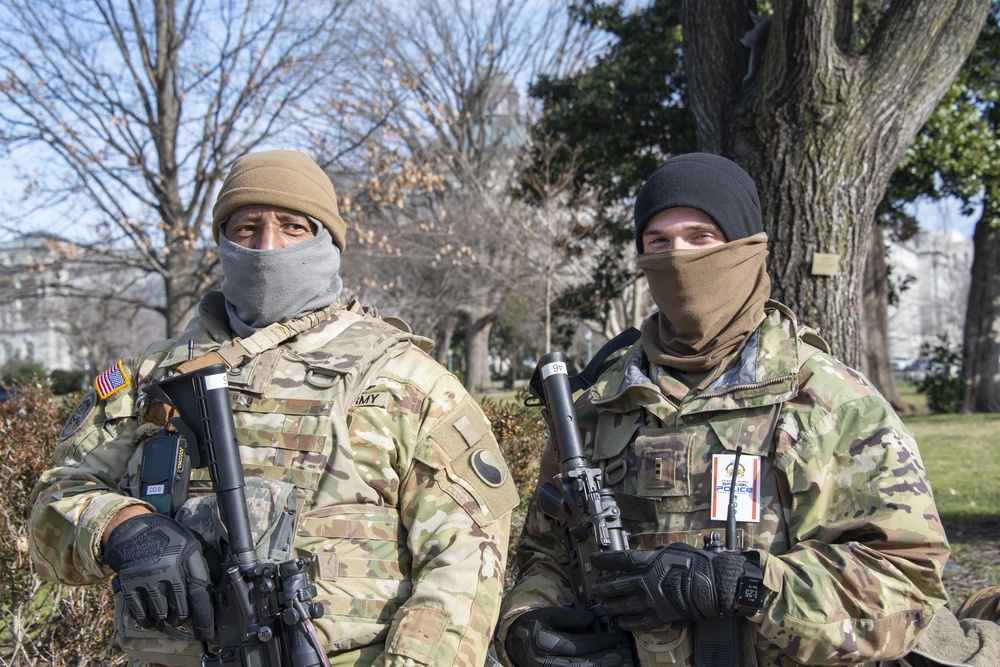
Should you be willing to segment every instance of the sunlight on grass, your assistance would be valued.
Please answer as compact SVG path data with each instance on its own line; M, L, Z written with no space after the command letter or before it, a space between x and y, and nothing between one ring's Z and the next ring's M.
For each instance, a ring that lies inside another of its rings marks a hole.
M899 381L897 386L901 399L905 402L915 407L918 413L928 413L927 399L925 395L917 392L916 384L911 382L905 382Z
M977 414L973 415L935 415L904 418L904 422L916 438L935 497L939 512L945 522L977 519L1000 516L1000 414Z

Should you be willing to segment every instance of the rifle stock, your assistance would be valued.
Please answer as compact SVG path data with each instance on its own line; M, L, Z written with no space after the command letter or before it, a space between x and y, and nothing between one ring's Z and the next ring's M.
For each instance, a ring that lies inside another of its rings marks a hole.
M223 568L222 581L216 583L215 598L216 635L219 643L218 653L211 654L206 645L203 667L330 667L311 620L322 616L322 606L312 601L317 591L307 580L308 559L299 558L279 563L261 560L256 553L244 491L245 485L236 438L225 364L216 364L150 384L145 390L147 394L172 406L180 416L169 420L183 435L193 468L208 468L222 523L226 529L229 549Z

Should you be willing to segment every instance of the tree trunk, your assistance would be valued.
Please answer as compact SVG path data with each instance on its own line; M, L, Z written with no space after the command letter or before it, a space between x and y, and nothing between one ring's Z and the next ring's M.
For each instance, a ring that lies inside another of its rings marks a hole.
M443 318L438 328L438 332L439 338L436 342L433 352L435 360L450 371L448 360L451 348L455 330L458 324L456 317L450 316Z
M194 314L197 303L200 298L199 290L200 284L196 275L190 271L193 264L193 255L190 244L175 239L186 237L185 231L178 235L168 230L166 245L167 251L164 255L164 281L166 301L165 312L166 337L170 338L180 335Z
M897 412L906 413L914 411L914 406L903 402L898 390L892 368L889 341L887 308L888 304L888 269L886 263L886 250L881 227L876 225L870 237L870 244L865 265L863 288L862 326L864 330L861 362L859 370L868 377Z
M489 335L495 320L494 314L490 313L480 317L470 317L466 335L467 351L467 371L465 384L466 388L470 393L479 396L485 393L489 389L491 378L489 363Z
M973 239L974 251L971 285L964 334L964 346L966 377L966 394L963 410L967 412L1000 412L1000 270L1000 228L992 225L993 216L986 213L992 208L987 201L983 215L977 223Z
M861 313L863 269L876 208L899 161L959 70L980 31L989 6L989 0L906 0L889 4L877 29L860 51L855 42L851 4L832 0L775 0L773 19L759 69L747 86L741 81L748 70L749 52L739 41L752 26L749 11L758 4L747 0L684 0L682 7L685 58L691 102L700 146L706 151L729 156L745 167L758 185L771 254L769 260L773 297L791 307L803 322L817 328L840 358L853 367L861 363Z
M521 356L519 346L515 346L509 351L510 373L510 386L511 390L516 390L517 386L517 376L520 364L519 363L519 359Z
M544 350L552 350L552 321L553 299L553 282L554 274L551 268L551 262L545 275L544 308Z

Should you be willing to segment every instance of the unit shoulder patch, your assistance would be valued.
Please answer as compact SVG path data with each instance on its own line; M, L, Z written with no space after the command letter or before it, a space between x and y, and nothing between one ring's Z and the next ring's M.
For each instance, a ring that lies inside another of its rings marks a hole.
M498 488L502 486L507 479L507 468L501 457L496 453L488 449L479 449L474 451L471 457L471 465L472 469L482 482L493 488Z
M486 526L509 512L520 503L516 486L511 479L507 466L495 444L468 450L451 461L447 469L448 483L442 484L442 488L458 502L480 526Z
M67 420L59 436L60 440L67 438L75 432L85 420L93 409L96 403L96 393L92 390L85 396L76 407Z

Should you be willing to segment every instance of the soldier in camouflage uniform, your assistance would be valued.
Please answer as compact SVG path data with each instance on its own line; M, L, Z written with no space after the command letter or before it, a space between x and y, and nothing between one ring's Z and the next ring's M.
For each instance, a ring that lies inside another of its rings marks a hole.
M33 493L30 549L39 574L50 580L75 585L103 582L117 572L123 587L143 565L135 555L153 551L180 596L156 599L148 590L138 592L138 610L118 604L119 642L138 664L200 665L203 639L211 646L215 611L209 601L211 545L216 538L207 470L192 470L190 499L171 517L155 513L136 482L145 440L163 428L166 408L142 393L148 383L216 361L226 363L238 442L258 551L269 557L314 556L310 572L326 615L314 623L332 665L483 665L497 618L509 535L509 514L518 497L483 412L454 377L427 355L431 343L353 303L341 306L339 269L345 229L328 176L306 155L291 151L246 154L235 162L215 204L213 222L225 279L221 292L208 294L182 336L155 344L135 361L120 361L99 378L67 423L55 452L56 466L44 474ZM279 540L274 530L290 512L297 512L293 530ZM176 555L160 549L158 539L182 544Z
M883 397L863 376L838 361L815 333L800 324L789 308L769 299L770 285L765 268L766 242L755 184L741 168L718 155L692 154L671 158L646 181L635 203L636 243L657 311L643 326L641 338L577 400L579 425L588 458L603 471L604 484L614 490L632 551L595 554L589 563L604 573L592 590L620 629L632 632L634 656L624 655L614 635L593 632L593 613L576 606L566 571L569 561L564 534L532 498L517 553L519 579L504 601L495 645L502 663L518 666L616 665L633 658L641 665L693 666L697 629L718 619L736 618L741 665L765 667L847 664L917 664L934 651L916 643L936 617L954 625L937 634L962 644L949 654L978 665L997 664L996 625L986 628L992 653L969 658L981 648L972 637L972 650L947 608L941 573L950 552L915 441ZM740 478L744 491L734 551L707 551L705 538L724 529L736 448L741 447ZM551 442L542 457L539 485L561 471Z

